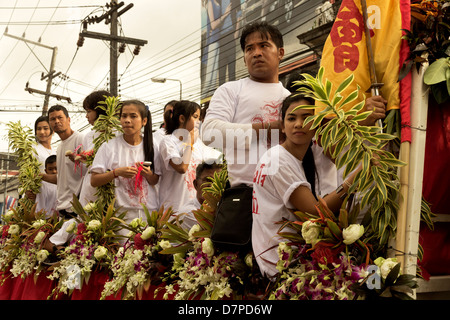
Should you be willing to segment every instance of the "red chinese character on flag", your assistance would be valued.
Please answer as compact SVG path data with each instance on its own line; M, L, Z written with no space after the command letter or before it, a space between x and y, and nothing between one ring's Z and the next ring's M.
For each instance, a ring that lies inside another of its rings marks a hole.
M353 0L343 0L340 9L330 32L330 37L333 47L335 48L333 52L334 60L334 71L339 74L347 69L354 71L358 67L359 61L359 50L357 44L362 41L362 37L364 30L364 24L363 17ZM371 30L371 36L373 36L373 30Z

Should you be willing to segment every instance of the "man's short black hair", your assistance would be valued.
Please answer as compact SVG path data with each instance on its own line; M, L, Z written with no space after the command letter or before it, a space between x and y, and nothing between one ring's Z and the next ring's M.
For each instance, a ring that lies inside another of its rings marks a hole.
M243 52L245 48L245 44L247 36L255 32L260 32L262 38L271 39L279 49L280 48L284 47L283 38L281 33L278 28L265 22L254 22L244 27L240 40L240 44Z
M67 118L68 116L69 118L69 114L67 110L64 106L60 105L55 105L51 107L49 108L51 109L49 109L47 114L50 115L50 113L57 111L63 111L63 112Z

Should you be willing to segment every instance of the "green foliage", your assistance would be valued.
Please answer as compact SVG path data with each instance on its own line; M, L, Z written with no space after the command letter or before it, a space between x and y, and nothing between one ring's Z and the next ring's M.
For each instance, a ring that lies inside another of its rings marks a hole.
M8 130L8 137L10 146L14 151L14 153L17 157L17 164L19 168L19 177L20 185L19 194L23 194L28 190L36 194L40 192L41 183L42 179L40 175L40 164L36 157L35 147L37 144L35 140L33 130L27 126L22 126L20 120L16 122L10 122L7 124ZM31 209L33 202L26 197L22 197L19 201L19 208L23 205L26 211Z
M363 126L358 123L370 115L371 111L361 112L365 104L364 100L346 112L342 107L357 99L359 92L359 87L345 98L341 94L353 81L353 74L341 83L333 95L331 95L332 83L327 79L323 79L324 70L322 66L316 78L308 74L303 74L305 80L298 82L302 85L298 91L314 99L326 107L322 110L305 119L304 125L312 123L311 129L316 129L315 138L322 146L325 152L329 154L334 160L337 168L344 168L344 178L361 166L361 171L357 174L352 185L349 190L349 194L357 192L363 197L358 205L360 210L366 208L368 209L364 225L367 231L367 241L376 239L381 246L385 245L390 237L395 236L396 222L396 215L398 208L398 199L400 186L396 168L405 164L397 159L392 153L386 150L387 143L397 137L392 135L380 132L380 128L373 126ZM316 109L320 106L308 106L298 106L297 108ZM344 203L348 201L348 196Z
M107 142L115 137L117 132L123 132L118 115L121 107L119 97L106 97L105 95L106 100L99 103L99 107L105 111L106 115L100 115L96 122L94 124L93 128L99 135L94 140L94 146L92 159L85 165L90 166L96 153L102 144ZM114 189L115 190L114 182L112 181L102 186L98 187L95 196L97 196L97 204L105 209L111 204L115 197Z
M108 248L111 252L115 252L119 244L118 240L123 237L118 234L125 224L124 218L127 212L119 208L115 208L114 204L114 200L110 203L106 210L96 205L98 204L89 204L83 208L77 197L73 194L72 206L79 219L87 225L88 225L90 221L96 220L101 223L101 227L95 230L94 234L94 238L99 244Z
M411 4L411 30L403 30L406 34L403 38L408 42L410 49L410 53L408 59L404 62L398 78L401 79L408 74L414 64L418 70L422 63L427 62L430 64L424 75L424 82L430 86L431 92L438 104L448 101L450 94L450 31L449 10L448 0L430 1L425 1L413 0Z

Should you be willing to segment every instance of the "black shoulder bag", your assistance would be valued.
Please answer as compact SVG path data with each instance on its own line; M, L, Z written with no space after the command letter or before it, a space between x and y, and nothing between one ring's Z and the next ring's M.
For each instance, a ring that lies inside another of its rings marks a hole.
M215 246L223 250L238 251L243 251L251 249L252 214L252 206L253 188L243 184L225 189L217 207L215 219L211 235L211 239Z

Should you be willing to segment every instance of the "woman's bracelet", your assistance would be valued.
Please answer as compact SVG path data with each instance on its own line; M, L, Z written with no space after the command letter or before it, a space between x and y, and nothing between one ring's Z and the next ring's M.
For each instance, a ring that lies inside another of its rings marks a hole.
M351 186L351 184L346 180L344 180L343 184L340 185L336 190L336 194L338 194L344 190L344 183L349 189ZM342 200L348 195L348 192L344 192L343 194L338 197Z
M115 169L112 170L114 178L114 179L118 177L115 172Z

